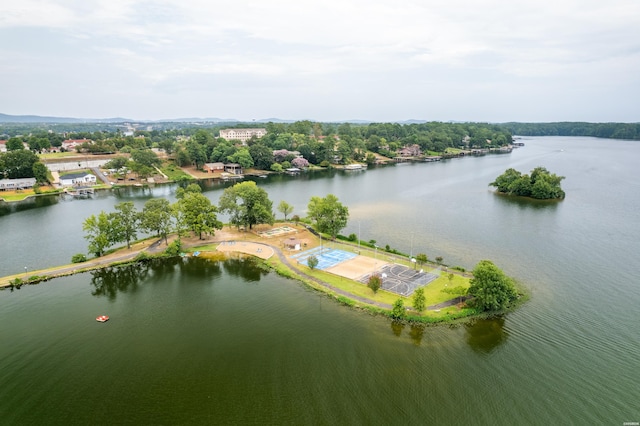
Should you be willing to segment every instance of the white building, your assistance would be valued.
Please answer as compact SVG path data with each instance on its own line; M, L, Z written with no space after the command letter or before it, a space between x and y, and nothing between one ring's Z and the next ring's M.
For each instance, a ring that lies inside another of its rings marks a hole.
M220 129L220 137L229 140L239 140L245 143L254 136L259 138L267 134L267 130L264 128L236 128L232 129Z
M0 191L10 190L8 191L17 190L32 188L36 182L36 178L22 178L18 179L0 179Z
M68 174L60 177L60 184L63 186L74 186L91 184L95 184L97 180L96 176L92 174L88 173L71 173L73 174Z

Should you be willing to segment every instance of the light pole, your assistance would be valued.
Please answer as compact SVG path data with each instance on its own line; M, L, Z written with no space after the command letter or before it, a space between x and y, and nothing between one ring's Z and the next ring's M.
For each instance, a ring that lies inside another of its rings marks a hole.
M358 233L358 254L360 254L361 249L360 245L361 237L361 233L360 220L358 223L359 226L358 227L359 232Z
M25 280L27 277L27 270L28 270L27 266L24 267L25 275Z

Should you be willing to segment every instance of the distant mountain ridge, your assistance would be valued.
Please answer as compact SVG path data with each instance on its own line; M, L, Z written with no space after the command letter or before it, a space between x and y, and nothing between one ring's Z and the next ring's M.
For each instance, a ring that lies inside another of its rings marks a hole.
M31 115L12 115L0 113L0 123L62 123L66 124L83 123L170 123L172 122L179 123L258 123L263 124L271 122L276 123L293 123L305 119L295 120L272 118L246 120L242 120L231 118L218 118L214 117L210 118L192 117L152 120L137 120L119 117L98 119L90 118L59 117ZM348 120L326 121L332 123L368 124L381 121L364 120L358 119L352 119ZM429 120L421 120L411 119L403 121L395 121L400 124L408 124L425 123ZM317 121L310 119L308 121Z

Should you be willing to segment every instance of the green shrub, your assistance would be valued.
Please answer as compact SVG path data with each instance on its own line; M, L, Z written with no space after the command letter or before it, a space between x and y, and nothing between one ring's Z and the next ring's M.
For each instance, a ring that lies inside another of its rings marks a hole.
M177 256L181 254L182 248L180 242L176 240L169 244L165 250L165 254L169 256Z
M72 256L71 261L73 263L80 263L88 261L86 255L79 253Z

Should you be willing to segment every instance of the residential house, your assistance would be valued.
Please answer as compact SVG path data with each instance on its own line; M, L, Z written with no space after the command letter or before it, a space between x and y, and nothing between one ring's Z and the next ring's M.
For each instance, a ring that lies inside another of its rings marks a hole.
M61 148L65 150L66 151L71 151L75 150L77 146L81 146L82 144L87 143L91 144L94 143L92 140L86 139L79 139L73 140L69 139L62 142Z
M4 153L8 151L7 150L6 146L7 140L0 140L0 153Z
M84 173L73 173L62 176L60 176L60 184L63 186L77 186L93 184L97 183L97 179L95 175L88 173Z
M205 163L203 167L205 172L209 173L213 173L220 172L224 171L224 163L220 162L217 162L213 163Z
M407 157L415 157L421 155L422 152L418 144L414 144L412 145L406 146L401 149L397 151L398 156Z
M9 190L9 191L26 189L31 188L36 184L36 178L20 178L18 179L0 179L0 191L5 191Z

